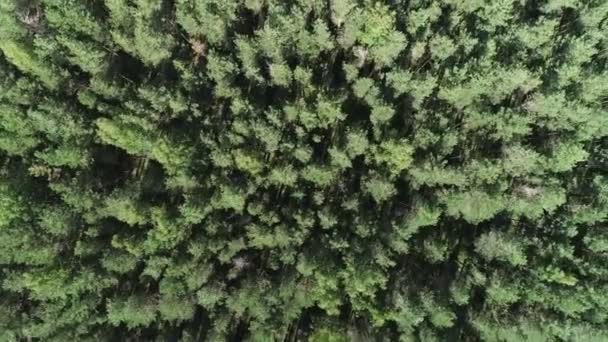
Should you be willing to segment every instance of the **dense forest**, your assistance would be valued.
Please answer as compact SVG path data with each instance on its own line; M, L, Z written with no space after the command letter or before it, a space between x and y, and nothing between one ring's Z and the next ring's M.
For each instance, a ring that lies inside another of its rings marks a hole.
M0 341L321 341L608 341L608 0L0 0Z

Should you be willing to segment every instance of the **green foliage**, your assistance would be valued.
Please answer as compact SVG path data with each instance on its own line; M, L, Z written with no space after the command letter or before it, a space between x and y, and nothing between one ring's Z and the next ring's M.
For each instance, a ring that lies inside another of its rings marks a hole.
M157 311L156 306L152 303L150 299L133 296L125 298L117 298L109 301L107 306L108 310L108 322L114 325L125 324L128 328L132 328L142 326L146 326L152 323L156 317Z
M0 44L0 48L8 60L19 69L24 72L37 77L49 88L53 89L57 88L62 80L61 74L50 66L45 64L33 53L32 49L23 44L13 41L5 41Z
M133 54L142 59L143 62L147 64L156 65L168 58L175 43L170 34L163 32L169 25L167 18L164 18L162 14L168 9L165 0L136 0L132 6L131 1L105 0L105 4L110 12L110 25L112 28L110 32L115 43L128 52Z
M451 216L457 217L461 217L469 223L476 224L490 219L502 210L503 210L506 204L503 198L498 196L493 196L490 194L476 190L462 193L445 192L442 201L446 206L446 213Z
M344 342L348 341L347 335L342 331L337 331L331 328L321 327L316 329L314 333L308 338L312 342Z
M608 221L608 54L606 1L551 0L547 1L203 0L26 0L0 0L0 341L463 341L606 341L608 321L608 235L605 228Z
M0 227L4 227L9 225L16 219L23 217L23 211L27 208L19 197L18 193L9 187L9 185L4 183L0 183L0 192L2 196L0 200Z
M491 231L480 236L475 242L476 251L487 261L497 260L507 262L514 266L520 266L525 265L527 261L523 248L522 243L515 238L499 232Z
M370 57L381 66L389 65L399 54L403 49L405 45L405 35L395 29L395 13L390 11L389 7L382 5L378 2L363 11L361 20L362 24L361 31L358 36L358 40L369 49Z
M134 125L117 122L104 118L97 120L98 134L99 138L105 143L119 147L134 155L144 156L150 153L153 144L148 134L140 128Z
M405 140L399 141L386 141L380 144L379 149L374 156L377 162L386 164L389 168L391 174L397 175L409 167L413 160L412 155L414 151L413 147Z
M207 2L203 2L188 0L179 0L176 5L177 11L177 22L191 37L200 37L212 44L217 45L223 43L233 21L237 19L237 3L231 2L217 2L211 1ZM257 7L252 2L250 6Z
M134 198L132 194L126 191L117 191L105 199L105 207L99 211L104 215L111 216L130 225L143 224L147 222L148 216L144 207Z
M376 177L371 178L365 182L365 188L376 202L380 203L389 199L396 194L396 190L394 186L391 182L376 176Z

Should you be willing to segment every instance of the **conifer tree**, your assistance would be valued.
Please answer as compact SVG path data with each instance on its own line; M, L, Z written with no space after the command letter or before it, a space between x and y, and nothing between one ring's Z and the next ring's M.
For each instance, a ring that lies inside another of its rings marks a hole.
M1 0L0 5L0 341L606 341L608 337L608 149L608 2L575 0L520 1L242 0Z

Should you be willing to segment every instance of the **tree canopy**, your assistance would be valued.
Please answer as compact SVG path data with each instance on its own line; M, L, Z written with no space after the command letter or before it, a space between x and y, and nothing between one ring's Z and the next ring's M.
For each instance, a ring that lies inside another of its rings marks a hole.
M0 341L608 341L608 1L602 0L43 0L1 0L0 5Z

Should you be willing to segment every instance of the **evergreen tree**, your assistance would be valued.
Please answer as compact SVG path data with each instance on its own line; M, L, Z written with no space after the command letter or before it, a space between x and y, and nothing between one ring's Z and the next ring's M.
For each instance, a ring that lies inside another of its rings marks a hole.
M0 5L0 341L603 341L608 340L608 152L608 1L598 0L497 1L263 0L1 0Z

